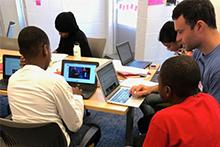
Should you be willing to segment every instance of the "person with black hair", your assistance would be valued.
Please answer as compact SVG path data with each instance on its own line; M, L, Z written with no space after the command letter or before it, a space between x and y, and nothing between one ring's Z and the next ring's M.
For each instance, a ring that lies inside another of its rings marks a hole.
M203 92L207 92L216 98L220 103L220 43L220 34L217 29L216 21L215 12L214 8L210 0L184 0L175 7L173 11L172 17L174 21L175 29L177 32L177 36L176 40L185 46L188 51L193 51L193 56L199 65L202 77L201 82L200 88L201 88Z
M167 21L162 27L160 30L159 35L159 36L158 40L165 46L166 46L169 51L171 51L175 52L176 55L187 55L192 56L192 52L191 51L187 52L185 48L184 49L181 43L176 41L177 32L175 30L174 26L174 22L172 21Z
M159 34L159 38L158 39L163 45L167 47L168 50L176 52L177 51L181 48L182 48L180 43L176 42L176 38L177 32L175 30L174 26L174 22L172 21L168 21L165 23L164 24L160 30Z
M220 142L219 138L220 134L220 109L219 104L211 95L204 93L200 92L198 86L201 79L200 70L198 65L192 57L186 56L178 56L170 58L164 62L161 68L159 76L159 92L162 98L167 101L173 105L162 110L157 112L153 117L150 123L149 129L143 144L143 147L169 147L173 146L178 147L206 147L204 146L215 147L220 146Z
M55 28L59 31L60 37L60 42L58 47L56 50L57 53L64 53L69 55L73 55L74 54L73 52L74 44L78 42L81 50L81 56L88 57L92 57L92 55L88 42L87 38L84 32L81 30L80 29L76 21L74 14L71 12L63 12L59 14L58 15L55 20Z
M48 37L44 31L39 28L33 26L29 26L21 30L18 37L19 51L21 55L25 58L25 64L22 68L17 71L10 77L7 92L13 121L22 122L36 123L51 122L55 122L59 125L65 136L67 141L68 146L73 144L78 145L86 131L90 127L83 125L84 106L82 97L80 93L79 89L71 87L65 80L63 76L48 72L46 70L48 67L51 60L51 54L50 45Z

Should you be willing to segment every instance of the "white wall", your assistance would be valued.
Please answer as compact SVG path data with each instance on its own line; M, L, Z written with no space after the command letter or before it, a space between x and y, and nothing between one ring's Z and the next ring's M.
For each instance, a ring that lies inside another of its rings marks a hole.
M105 37L106 35L106 24L105 20L106 14L106 9L105 5L106 1L104 0L94 0L90 1L86 0L63 0L64 11L72 11L74 14L79 25L80 29L84 31L88 37L94 37L92 36L99 37Z
M217 21L217 25L219 32L220 30L220 4L219 0L211 0L212 4L214 5L216 14Z
M41 4L40 6L36 5L35 0L25 0L27 20L27 24L30 26L32 25L37 26L41 28L47 33L50 40L51 46L51 50L55 50L57 48L59 41L59 35L55 28L55 24L54 24L56 16L61 12L62 12L63 8L62 4L62 0L41 0Z
M169 52L158 40L159 32L162 26L166 21L171 20L171 14L173 7L173 6L158 5L152 6L148 6L147 1L145 0L139 0L138 9L137 32L136 30L136 45L135 52L136 52L135 56L137 59L144 60L149 60L154 62L155 63L161 63L167 58L173 55L173 53Z
M54 50L57 48L59 41L59 35L55 28L54 22L56 17L60 12L65 11L69 11L73 12L76 18L78 24L81 30L89 37L106 38L106 19L105 19L107 12L106 5L106 1L100 0L91 0L93 1L81 0L42 0L41 6L36 6L35 1L33 0L25 0L26 6L28 25L35 25L42 28L48 35L50 39L51 45L51 49Z
M0 10L2 14L1 13L2 20L0 20L1 21L3 22L1 23L0 24L2 24L2 27L4 31L2 32L4 33L3 36L6 36L7 31L9 22L11 21L18 22L18 18L17 13L15 0L0 0ZM20 28L19 30L19 25L17 22L15 25L14 34L13 38L17 38L17 36L19 32Z

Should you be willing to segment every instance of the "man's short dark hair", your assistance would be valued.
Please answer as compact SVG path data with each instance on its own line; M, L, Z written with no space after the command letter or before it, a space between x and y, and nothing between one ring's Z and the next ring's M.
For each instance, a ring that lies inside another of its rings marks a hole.
M161 83L164 87L165 85L169 86L176 95L177 96L181 98L185 98L198 92L198 85L201 79L200 70L198 65L194 59L192 57L186 56L182 55L184 56L180 56L172 57L166 60L163 64L161 68L159 77Z
M202 20L210 27L214 29L218 28L217 27L216 24L216 20L215 11L213 6L210 0L185 0L180 3L174 8L172 16L173 20L175 20L179 18L182 14L187 23L192 27L193 29L198 20Z
M49 41L48 37L44 31L37 27L33 26L29 26L23 29L22 29L18 36L18 42L20 50L19 50L22 56L23 55L25 57L33 57L37 55L41 50L45 44L48 45L49 45Z
M176 38L177 32L175 30L174 26L174 22L172 21L167 21L162 27L159 34L159 41L163 43L167 43L176 42Z

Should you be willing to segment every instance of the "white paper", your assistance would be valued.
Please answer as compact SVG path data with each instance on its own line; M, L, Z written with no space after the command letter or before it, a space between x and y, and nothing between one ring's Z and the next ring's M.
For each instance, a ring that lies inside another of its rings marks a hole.
M146 76L147 75L149 70L147 69L138 68L134 67L124 66L122 65L120 60L114 60L112 61L114 66L114 67L117 72L124 72L134 74L145 75Z
M64 59L68 56L68 54L56 53L52 53L51 60L51 62L54 62L52 63L62 61Z
M63 58L64 60L68 55L69 54L56 53L52 53L51 57L51 61L49 67L48 66L47 71L55 73L56 72L60 72L61 70L61 66Z
M154 86L158 85L158 83L145 80L145 78L128 78L126 79L120 83L120 85L126 87L130 87L142 84L142 85L149 86Z

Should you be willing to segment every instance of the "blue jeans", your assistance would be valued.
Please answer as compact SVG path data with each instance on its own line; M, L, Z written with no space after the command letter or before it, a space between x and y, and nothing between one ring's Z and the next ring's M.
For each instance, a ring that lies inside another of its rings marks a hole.
M10 110L8 101L8 97L6 96L0 96L0 117L3 118L9 115L10 114Z

